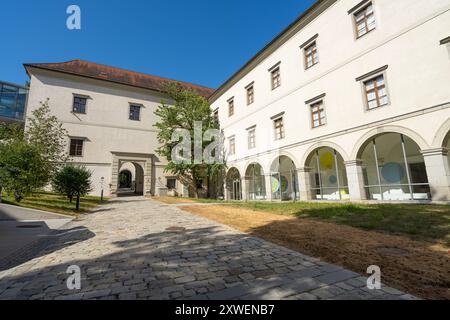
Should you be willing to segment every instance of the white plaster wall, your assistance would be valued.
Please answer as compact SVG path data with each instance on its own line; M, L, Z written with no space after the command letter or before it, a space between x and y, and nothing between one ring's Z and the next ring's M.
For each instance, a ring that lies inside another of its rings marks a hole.
M30 79L31 83L28 101L27 116L31 116L31 112L39 106L39 102L49 98L49 104L53 115L57 116L71 137L81 137L86 139L82 157L73 157L71 161L87 166L93 173L92 181L94 188L93 195L100 195L101 185L101 177L104 177L104 186L105 196L109 196L112 171L112 152L120 152L144 154L156 154L155 150L158 146L157 137L157 130L152 126L157 122L154 112L164 96L149 91L107 82L78 77L41 70L33 69ZM87 104L87 111L86 115L72 114L73 94L86 95L90 97ZM143 104L140 121L129 121L129 103ZM156 165L164 167L166 160L158 156ZM156 170L156 179L167 175L161 170Z
M355 41L351 16L346 12L361 1L358 0L342 0L337 2L294 36L240 80L213 103L213 109L219 108L219 117L226 137L236 135L236 155L228 157L229 165L236 165L243 174L247 165L255 160L262 164L266 173L278 152L289 152L301 167L314 140L333 142L345 152L349 160L355 156L354 147L365 134L379 127L402 127L404 133L411 133L420 147L432 147L437 132L450 116L450 57L447 47L439 45L440 40L449 36L450 24L450 0L425 1L421 0L374 0L377 29ZM386 73L390 102L389 106L366 112L360 83L354 80L360 76L388 64ZM305 105L305 101L326 92L324 100L327 117L327 125L316 129L311 128L309 106ZM319 64L305 71L303 64L303 53L299 46L317 33ZM273 121L269 118L281 112L285 112L284 119L286 138L281 141L274 141ZM281 87L272 92L268 69L281 60ZM247 145L247 128L257 124L256 132L257 147L249 151ZM245 87L254 80L255 103L247 107ZM227 100L234 96L235 115L229 118ZM427 113L421 111L442 104L443 108Z

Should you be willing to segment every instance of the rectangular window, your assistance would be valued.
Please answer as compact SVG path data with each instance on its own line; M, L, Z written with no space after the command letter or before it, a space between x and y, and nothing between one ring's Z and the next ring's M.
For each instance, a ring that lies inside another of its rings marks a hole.
M354 18L357 38L359 38L363 36L376 28L376 24L373 5L374 4L370 3L354 14Z
M234 155L236 150L235 149L235 138L234 136L229 138L229 153L230 155Z
M314 42L304 49L305 57L305 63L306 69L307 69L313 66L318 63L318 56L316 42Z
M386 88L385 79L383 74L371 79L363 82L365 93L367 105L367 109L370 110L385 106L388 104L388 96Z
M140 116L141 106L135 105L130 105L130 107L129 120L138 121L140 121Z
M326 124L326 118L323 101L319 101L310 105L311 110L312 126L314 128L316 128L322 126Z
M166 179L167 181L166 185L169 190L177 189L176 188L176 181L178 181L174 178L168 178Z
M248 148L251 149L255 148L256 146L256 128L252 128L248 130Z
M86 97L74 96L73 103L73 113L84 114L86 114L86 109L87 99Z
M280 140L284 139L285 135L284 128L283 119L282 117L275 120L274 120L275 138L276 140Z
M229 117L230 117L234 115L234 99L232 99L228 101L228 103Z
M250 105L254 103L254 98L255 100L254 93L254 86L252 85L248 87L247 88L247 105Z
M84 140L80 139L71 139L70 142L70 149L69 154L70 156L81 157L83 156L83 150Z
M280 67L277 67L271 71L272 89L273 90L281 86L281 80Z
M213 118L216 123L219 124L219 110L215 110L213 114Z

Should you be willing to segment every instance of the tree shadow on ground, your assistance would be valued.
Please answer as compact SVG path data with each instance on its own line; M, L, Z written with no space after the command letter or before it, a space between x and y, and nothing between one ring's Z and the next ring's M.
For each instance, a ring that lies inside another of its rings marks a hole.
M18 275L4 277L0 286L0 299L57 299L67 297L90 299L100 298L143 299L207 298L206 294L211 294L231 286L239 286L260 279L265 279L297 272L305 272L305 276L314 274L318 275L324 272L321 268L324 264L301 254L256 238L219 227L207 227L187 230L169 231L148 234L139 238L115 242L113 253L100 256L96 258L72 259L49 266L34 265L32 269L25 270ZM67 290L66 281L69 276L66 272L70 265L77 265L81 268L82 286L80 291ZM60 242L42 253L46 255L65 246L79 241L79 235L75 232L70 234Z
M369 265L376 265L380 267L382 272L382 282L424 298L437 299L449 299L450 275L448 267L450 263L450 257L442 246L432 242L420 241L415 241L403 235L393 235L382 232L368 231L345 225L324 222L314 219L294 218L271 222L251 229L249 234L255 236L320 259L329 263L336 264L364 275ZM443 232L441 229L433 232Z
M84 227L76 227L76 228L60 230L55 230L38 238L38 239L27 244L23 247L4 258L0 265L0 271L4 271L13 268L33 259L43 256L89 239L95 236L90 230ZM24 222L20 225L35 225L37 222L29 223Z

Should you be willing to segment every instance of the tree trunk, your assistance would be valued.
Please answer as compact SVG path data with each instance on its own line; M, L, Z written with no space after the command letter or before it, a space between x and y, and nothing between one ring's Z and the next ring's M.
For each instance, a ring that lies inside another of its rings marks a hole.
M76 211L80 211L80 193L77 193L76 202Z
M207 176L207 195L208 199L211 199L211 177L209 173Z

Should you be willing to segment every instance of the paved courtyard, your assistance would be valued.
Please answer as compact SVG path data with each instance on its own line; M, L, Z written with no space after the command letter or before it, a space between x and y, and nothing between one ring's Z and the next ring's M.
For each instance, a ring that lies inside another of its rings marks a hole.
M162 204L142 198L122 198L113 201L94 214L82 216L50 235L47 245L32 260L0 273L0 299L206 299L306 299L414 299L414 297L392 288L384 287L380 290L370 290L366 288L366 278L358 274L239 232L228 227L190 214L175 206ZM66 271L72 264L81 268L81 290L68 290L66 283L69 276Z

